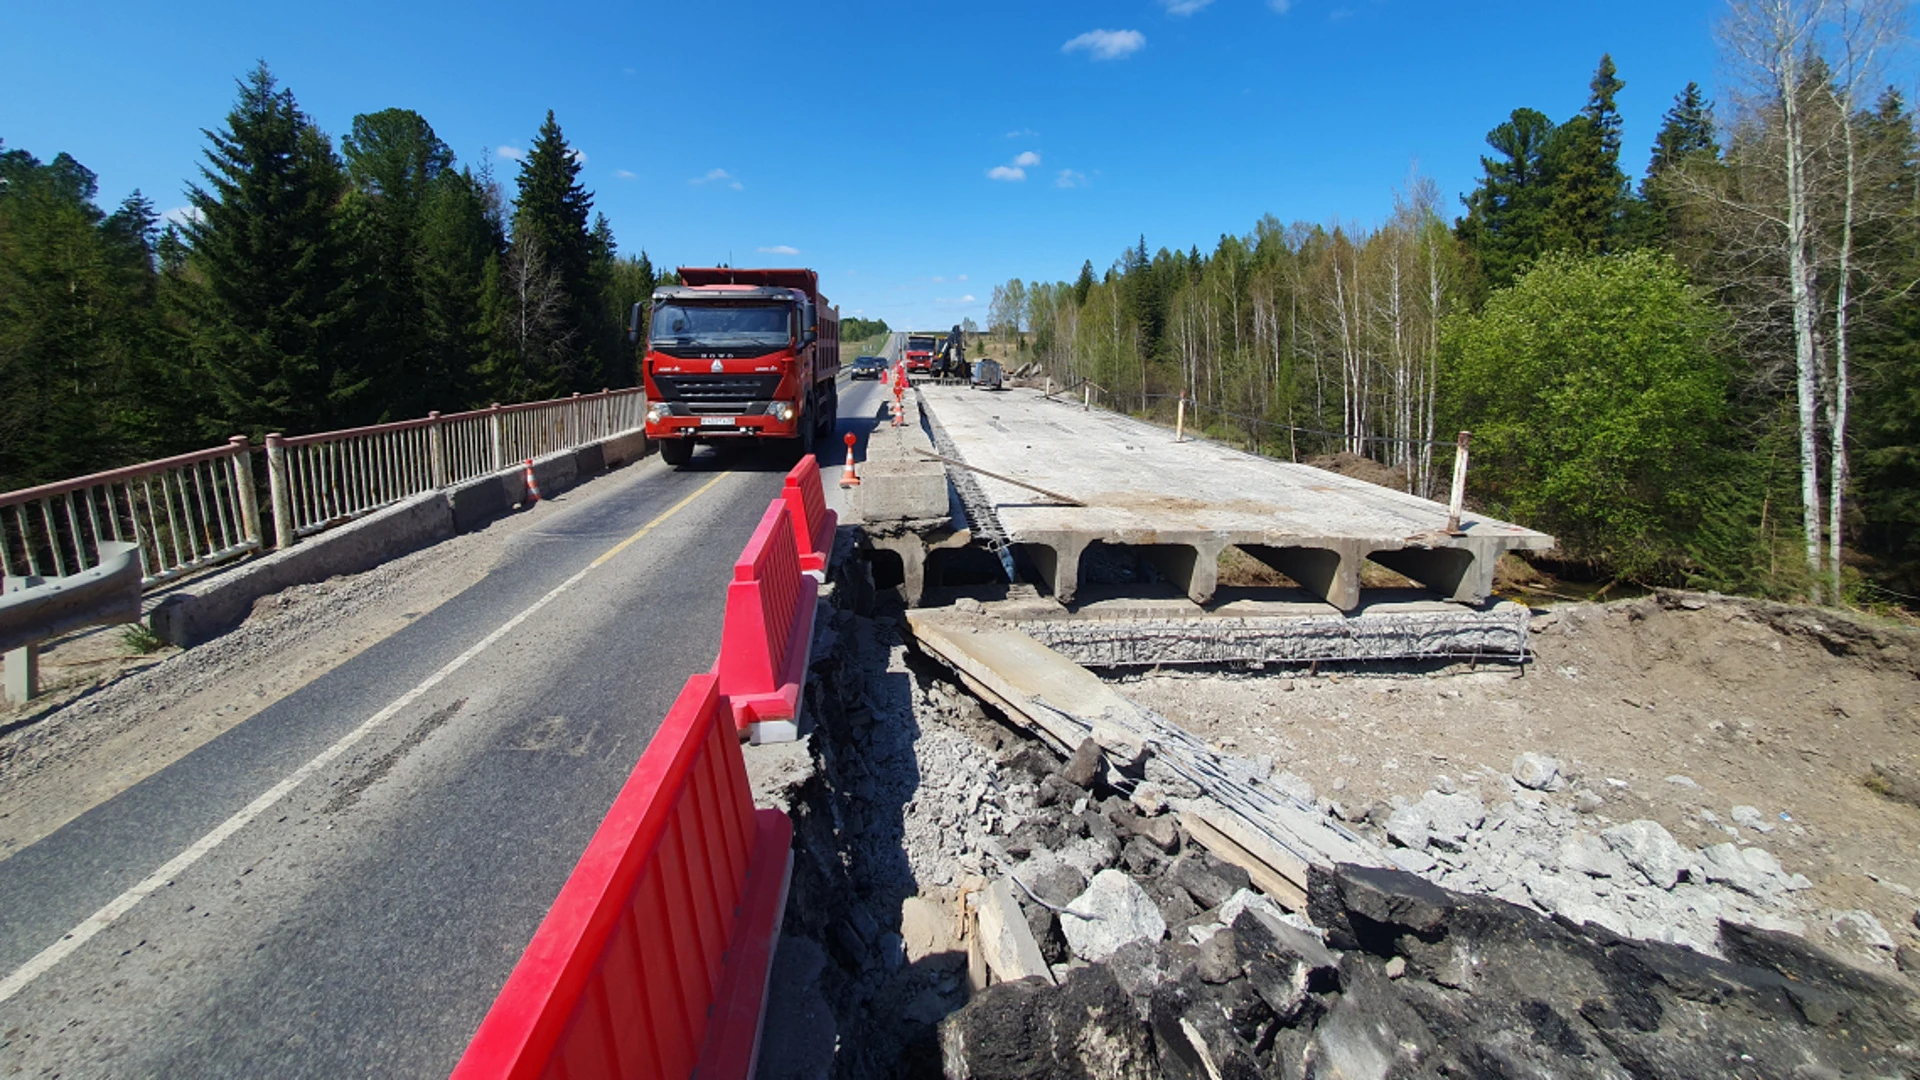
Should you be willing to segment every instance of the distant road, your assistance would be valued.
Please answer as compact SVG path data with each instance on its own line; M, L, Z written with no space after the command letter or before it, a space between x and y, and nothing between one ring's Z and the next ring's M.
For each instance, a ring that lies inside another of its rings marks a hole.
M709 668L716 653L729 569L791 462L778 452L702 452L681 472L652 459L593 482L615 486L607 498L540 508L551 517L517 538L512 554L481 581L399 631L0 864L0 993L1 1075L237 1077L443 1076L449 1071L688 674ZM881 403L878 385L842 384L840 431L865 436ZM145 888L145 896L76 948L48 964L45 952L89 918ZM384 711L391 712L349 749L315 766L316 759ZM837 438L819 453L831 484L846 455ZM213 841L213 847L178 872L155 871ZM280 783L291 789L249 818L247 810Z

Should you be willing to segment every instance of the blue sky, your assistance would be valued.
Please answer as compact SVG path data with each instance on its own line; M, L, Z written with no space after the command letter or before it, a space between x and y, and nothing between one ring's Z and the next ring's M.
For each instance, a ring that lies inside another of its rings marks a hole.
M504 182L549 107L586 161L584 178L626 252L644 247L656 263L815 266L842 312L885 317L893 326L945 326L967 315L982 321L993 282L1072 277L1087 257L1100 269L1144 233L1149 245L1210 248L1222 232L1246 233L1264 212L1286 220L1376 222L1413 167L1438 180L1452 216L1477 175L1485 132L1522 104L1562 119L1578 110L1600 53L1611 52L1628 87L1621 97L1628 171L1640 171L1661 113L1690 78L1715 92L1718 70L1711 32L1724 0L1617 0L1612 4L1423 2L1415 0L1122 0L1106 3L785 3L373 4L70 5L16 1L7 17L7 63L0 66L0 140L46 159L64 149L99 174L105 204L139 187L164 211L181 206L205 145L199 129L218 126L234 99L234 79L262 58L336 141L355 114L396 106L419 110L467 164L490 159Z

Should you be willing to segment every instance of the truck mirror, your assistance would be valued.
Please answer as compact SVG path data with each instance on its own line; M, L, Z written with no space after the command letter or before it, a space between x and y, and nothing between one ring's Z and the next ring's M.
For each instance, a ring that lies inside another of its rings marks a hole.
M809 328L802 332L801 341L803 345L814 343L818 338L817 330L813 328Z
M628 330L628 339L630 344L639 344L642 321L642 304L636 301L631 308Z

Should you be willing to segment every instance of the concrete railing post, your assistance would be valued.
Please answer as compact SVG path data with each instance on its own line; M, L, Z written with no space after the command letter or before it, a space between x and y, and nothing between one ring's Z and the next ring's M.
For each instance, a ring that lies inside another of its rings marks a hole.
M25 704L38 695L38 645L27 645L6 653L4 657L4 688L6 700L14 704ZM0 591L11 593L42 584L44 580L37 576L19 577L10 575L5 577Z
M1470 431L1461 431L1458 435L1453 477L1449 505L1449 513L1446 531L1451 534L1459 534L1463 507L1465 483L1468 466Z
M1187 400L1184 394L1178 399L1176 423L1176 443L1184 441L1184 419Z
M269 477L270 499L275 528L276 549L290 548L295 542L295 525L287 455L283 434L271 433L265 439Z
M433 489L440 489L446 487L448 482L448 473L445 453L444 430L441 414L437 409L429 412L428 440L430 479Z
M234 447L233 468L233 480L237 503L246 539L257 547L264 547L265 540L262 534L257 493L251 463L251 447L248 438L243 435L234 435L228 442Z
M504 468L506 460L504 439L502 406L497 402L492 404L489 419L489 426L491 441L491 471L496 472Z

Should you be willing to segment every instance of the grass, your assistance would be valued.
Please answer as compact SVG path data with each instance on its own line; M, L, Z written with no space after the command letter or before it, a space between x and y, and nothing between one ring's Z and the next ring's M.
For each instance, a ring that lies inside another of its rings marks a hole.
M135 622L122 629L121 638L123 644L130 652L140 655L147 655L166 647L168 643L143 622Z

